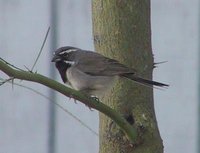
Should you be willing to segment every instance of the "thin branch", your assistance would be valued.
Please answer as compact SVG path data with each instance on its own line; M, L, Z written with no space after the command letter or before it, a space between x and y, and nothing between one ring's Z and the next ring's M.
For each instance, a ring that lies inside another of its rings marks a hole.
M0 57L0 60L7 64L8 65L18 70L23 71L24 71L24 70L13 65L8 62Z
M30 71L31 72L32 72L41 54L47 39L50 29L50 28L49 26L47 31L43 42L38 55Z
M10 66L8 65L4 62L0 60L0 70L2 71L9 76L18 79L35 82L41 84L42 84L57 91L66 96L69 97L73 98L81 102L90 107L100 111L101 112L109 117L116 122L116 123L127 135L132 143L136 142L137 134L137 130L127 122L125 118L120 114L113 109L102 103L97 101L93 98L87 96L79 92L69 88L62 84L54 80L48 78L42 75L34 73L27 72L25 71L21 71L14 69Z
M98 136L98 133L96 132L86 124L77 117L74 115L68 110L56 102L52 100L52 99L38 91L34 89L24 85L16 83L10 82L14 80L11 78L5 80L1 78L0 77L0 81L1 79L3 83L11 83L13 87L13 85L15 85L29 90L39 95L48 100L54 104L59 108L62 110L74 119L79 122L82 126L86 128L95 135ZM0 85L2 85L1 82Z
M1 80L3 81L0 82L0 86L8 82L12 81L13 84L14 82L13 83L14 78L12 77L9 78L4 80L2 79L0 79Z

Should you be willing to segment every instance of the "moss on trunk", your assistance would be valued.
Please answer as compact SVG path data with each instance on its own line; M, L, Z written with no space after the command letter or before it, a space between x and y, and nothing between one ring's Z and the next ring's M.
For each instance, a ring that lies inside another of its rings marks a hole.
M150 0L107 0L92 0L93 28L94 40L96 51L104 55L117 60L124 64L137 70L140 75L151 80L152 77L153 63L153 58L151 44L150 8ZM102 100L108 105L115 109L132 122L133 122L132 117L134 118L134 122L133 126L139 127L144 126L141 143L134 147L130 146L123 133L111 120L104 115L100 113L100 149L99 153L163 153L163 147L156 121L153 100L153 89L139 85L130 80L122 79L115 83L115 85L111 92L106 95Z

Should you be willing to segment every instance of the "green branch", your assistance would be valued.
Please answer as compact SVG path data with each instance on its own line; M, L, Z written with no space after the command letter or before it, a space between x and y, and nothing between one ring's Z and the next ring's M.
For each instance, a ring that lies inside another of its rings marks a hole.
M136 142L137 133L135 128L128 123L123 117L123 116L115 111L115 110L100 102L99 102L93 98L87 96L79 92L69 88L62 84L58 82L39 74L21 70L15 69L13 68L2 60L0 60L0 70L2 71L10 77L12 78L29 81L38 83L55 90L64 95L68 97L73 98L85 104L86 105L99 111L106 115L116 122L121 129L126 133L132 143Z

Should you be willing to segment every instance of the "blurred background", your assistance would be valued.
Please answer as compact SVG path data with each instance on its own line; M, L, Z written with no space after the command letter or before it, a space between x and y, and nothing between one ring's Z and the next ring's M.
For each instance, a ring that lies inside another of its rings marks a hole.
M169 61L158 66L160 67L154 70L154 79L163 82L171 84L169 89L163 91L157 90L154 91L156 115L161 134L164 144L164 149L166 153L197 153L198 143L198 82L199 64L198 66L199 46L199 4L198 0L151 0L152 43L155 62ZM86 0L82 1L78 0L57 0L59 1L39 0L30 1L24 0L0 0L0 57L17 66L23 69L26 67L31 68L38 54L48 27L51 26L51 31L40 58L34 69L34 71L53 78L61 82L60 78L55 70L54 64L50 62L52 55L52 51L56 48L61 46L70 45L90 50L94 50L92 34L91 7L91 0ZM79 153L98 153L98 137L66 112L51 103L45 98L31 91L24 88L9 84L4 84L0 89L0 153L60 153L64 152ZM75 104L73 101L42 86L37 84L23 81L14 81L32 88L49 97L71 112L98 133L98 111L91 111L81 103ZM7 78L7 76L0 72L0 78Z

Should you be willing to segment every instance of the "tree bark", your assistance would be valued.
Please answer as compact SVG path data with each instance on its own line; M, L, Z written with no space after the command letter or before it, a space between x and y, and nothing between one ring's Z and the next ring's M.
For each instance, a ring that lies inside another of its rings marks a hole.
M113 58L130 67L136 69L138 74L145 78L152 79L153 63L153 57L151 45L150 7L150 0L106 0L92 0L93 28L94 40L96 51L108 57ZM132 147L124 134L112 120L100 113L100 146L99 153L163 153L163 146L157 125L154 109L153 96L153 89L137 84L132 81L125 79L120 79L109 93L101 100L122 114L132 126L137 127L138 131L138 136L142 136L140 141Z

